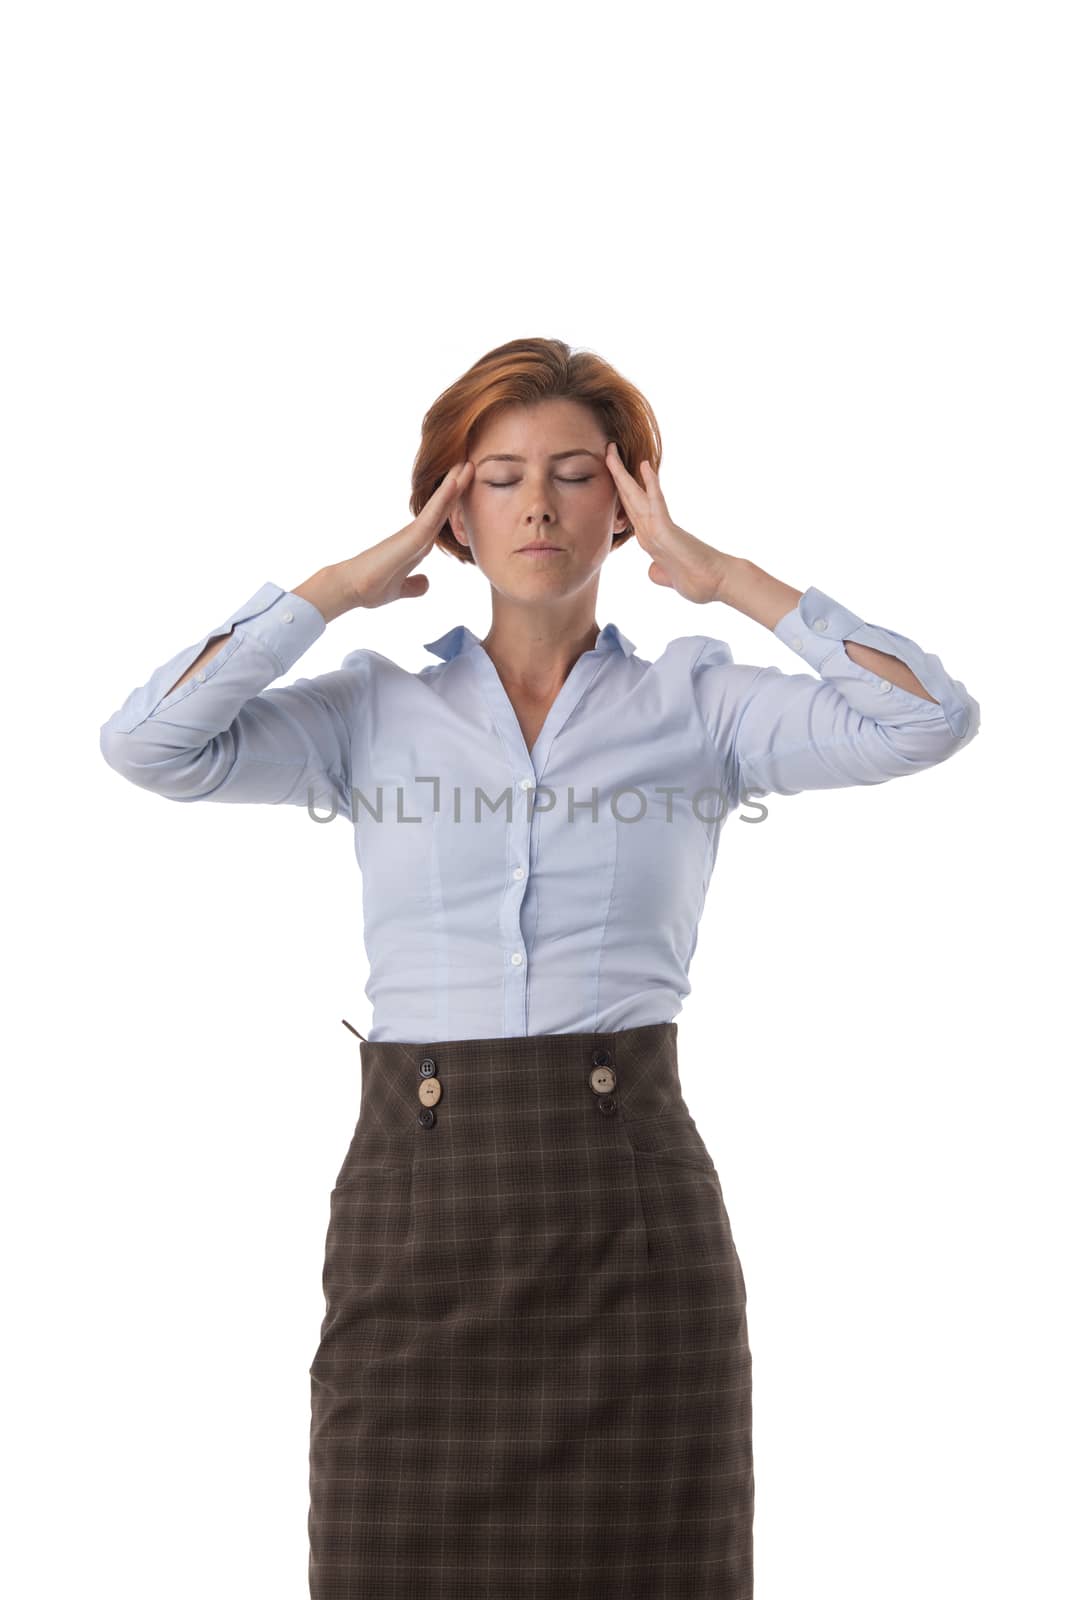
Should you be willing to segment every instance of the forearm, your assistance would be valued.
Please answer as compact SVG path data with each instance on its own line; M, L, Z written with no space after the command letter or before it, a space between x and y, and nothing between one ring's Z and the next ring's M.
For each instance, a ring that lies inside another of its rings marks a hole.
M220 650L231 636L232 628L225 633L212 640L204 649L198 657L170 687L167 691L168 694L196 675Z
M358 605L347 571L354 564L350 561L329 565L321 569L292 592L306 599L320 611L327 624Z
M801 591L777 579L747 559L725 555L723 571L714 597L772 630L783 617L798 604L802 595ZM853 661L899 687L928 701L935 701L908 667L895 655L849 641L844 641L845 651Z
M300 596L316 606L327 623L355 606L345 583L342 566L334 565L323 568L291 592ZM210 642L198 657L168 689L168 694L196 675L224 646L233 633L231 629Z

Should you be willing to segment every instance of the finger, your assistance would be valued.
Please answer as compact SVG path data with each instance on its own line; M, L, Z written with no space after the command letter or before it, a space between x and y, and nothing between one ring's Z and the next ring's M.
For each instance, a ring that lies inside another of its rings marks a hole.
M470 461L466 460L453 465L427 503L428 507L439 499L443 501L452 497L467 482L472 465Z
M632 485L636 489L640 488L628 471L616 446L613 442L608 445L605 455L605 462L613 473L617 481L623 480Z
M650 498L657 503L660 507L665 509L666 503L659 480L658 475L648 461L642 461L641 465L642 475L646 490Z
M424 574L417 574L405 578L402 583L398 598L416 598L425 594L429 586L429 578Z
M441 507L446 509L458 491L462 493L461 486L466 484L467 470L471 464L463 461L452 466L432 493L419 515L433 517Z
M612 451L605 458L614 475L615 482L626 510L633 516L642 514L646 506L646 500L641 487L628 472L613 446Z
M453 508L454 501L468 485L473 466L468 460L452 467L415 519L415 524L428 543L432 543Z

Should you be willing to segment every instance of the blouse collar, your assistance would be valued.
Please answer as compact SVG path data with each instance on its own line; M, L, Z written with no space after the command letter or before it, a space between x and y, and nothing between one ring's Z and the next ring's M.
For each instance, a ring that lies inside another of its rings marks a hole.
M425 643L423 648L447 661L473 648L481 646L481 642L473 632L463 624L458 624L433 641ZM616 649L628 657L634 652L635 646L622 632L614 622L609 622L600 629L594 648L598 653Z

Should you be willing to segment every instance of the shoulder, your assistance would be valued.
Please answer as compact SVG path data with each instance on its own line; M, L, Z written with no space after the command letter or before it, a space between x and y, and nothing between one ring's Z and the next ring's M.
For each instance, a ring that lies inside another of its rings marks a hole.
M368 648L358 648L347 653L342 659L340 670L347 671L363 675L368 675L376 670L379 664L393 666L389 659Z
M662 684L668 694L689 693L694 697L705 717L720 713L724 706L738 706L746 700L760 674L769 669L735 663L730 645L724 640L706 635L683 635L669 641L656 661L641 663L649 682Z
M448 666L447 662L437 661L417 670L405 667L384 654L369 648L364 647L353 650L344 656L339 671L352 674L367 686L377 683L398 683L424 681L443 671Z
M704 635L692 635L672 641L664 655L675 650L681 668L687 675L695 700L706 723L720 728L734 723L760 691L760 683L766 676L777 674L777 668L736 662L727 641Z
M729 644L723 640L703 635L685 635L669 641L655 665L663 663L673 668L684 668L694 673L709 667L732 664L733 658Z

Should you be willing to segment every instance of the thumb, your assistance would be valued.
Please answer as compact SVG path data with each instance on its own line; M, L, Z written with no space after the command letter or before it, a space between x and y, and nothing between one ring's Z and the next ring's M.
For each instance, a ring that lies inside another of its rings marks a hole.
M429 577L424 574L418 574L404 578L398 598L415 598L425 594L429 586Z
M672 582L665 569L655 562L653 562L648 569L648 576L651 581L662 586L673 586Z

